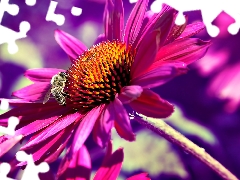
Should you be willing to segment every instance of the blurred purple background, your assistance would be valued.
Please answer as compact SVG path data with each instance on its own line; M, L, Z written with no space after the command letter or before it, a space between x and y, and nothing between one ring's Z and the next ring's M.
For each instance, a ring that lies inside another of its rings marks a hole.
M219 27L222 32L215 38L211 38L206 31L200 33L198 37L207 40L211 39L213 43L205 57L197 62L189 66L189 72L185 75L180 76L160 87L153 89L176 106L174 115L165 120L171 125L205 150L225 166L238 177L240 177L240 155L239 151L240 147L240 111L239 107L240 95L240 33L234 36L229 34L227 30L228 25L234 22L232 18L223 12L212 22ZM19 48L17 53L12 55L7 52L7 44L0 45L0 98L10 98L12 91L27 85L30 82L24 78L23 74L26 69L31 68L52 67L66 69L70 66L70 62L63 50L59 47L54 38L54 30L59 29L63 30L78 38L89 47L93 44L97 36L103 32L103 28L102 19L104 7L104 2L99 2L87 0L73 0L69 1L59 0L55 13L61 14L65 16L65 25L59 26L54 22L48 22L45 19L50 2L49 0L38 0L35 6L27 6L24 0L10 0L10 4L16 4L21 8L17 16L12 16L6 12L4 15L1 25L8 27L15 31L19 31L19 25L21 21L27 21L31 24L31 28L26 38L16 41ZM113 142L115 149L120 146L124 147L125 157L120 179L125 178L142 171L149 172L150 176L153 180L178 180L182 179L197 180L203 180L222 179L204 164L192 156L186 153L176 146L157 136L135 122L131 122L137 135L137 141L133 143L127 143L120 139L113 132ZM90 137L86 143L91 154L94 173L99 167L105 152L96 146ZM201 11L185 13L189 16L190 23L201 19ZM124 0L125 22L134 4L130 4L128 0ZM81 8L83 13L79 16L72 16L71 11L72 5ZM60 160L51 165L51 170L56 172ZM12 155L10 154L1 159L3 161L8 161ZM150 1L149 6L154 1Z

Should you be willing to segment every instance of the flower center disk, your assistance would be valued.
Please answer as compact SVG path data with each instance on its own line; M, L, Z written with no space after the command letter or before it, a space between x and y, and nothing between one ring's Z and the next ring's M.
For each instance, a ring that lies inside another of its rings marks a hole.
M64 91L65 91L67 95L66 99L67 105L71 105L77 109L83 109L88 110L93 108L99 105L104 103L108 103L114 100L116 94L121 92L121 88L129 84L130 80L130 71L135 55L135 50L131 48L131 46L118 41L111 41L113 42L106 41L108 42L103 42L89 49L76 59L70 68L66 72L67 76L67 80Z

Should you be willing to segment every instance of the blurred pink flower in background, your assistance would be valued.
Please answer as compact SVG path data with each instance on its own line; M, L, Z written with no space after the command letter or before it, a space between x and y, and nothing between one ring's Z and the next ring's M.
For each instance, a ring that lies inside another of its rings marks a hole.
M227 29L230 24L234 23L234 19L224 13L222 13L216 18L215 23L220 29L220 33L217 37L212 40L212 45L208 52L208 54L200 60L194 64L198 68L201 75L205 77L211 77L211 78L207 92L209 95L226 101L224 108L226 112L232 113L238 109L240 100L240 66L239 62L240 58L239 53L239 41L237 37L239 34L234 36L230 34Z
M240 63L233 65L226 65L223 70L216 75L216 77L214 77L209 87L208 92L211 95L213 95L221 99L223 99L227 100L225 107L225 110L228 112L233 112L239 107L240 101Z

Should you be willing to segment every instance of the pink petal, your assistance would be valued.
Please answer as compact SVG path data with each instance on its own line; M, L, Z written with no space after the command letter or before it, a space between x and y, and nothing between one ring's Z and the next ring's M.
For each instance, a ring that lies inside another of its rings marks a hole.
M131 44L135 41L137 37L143 22L144 17L148 3L148 0L139 0L134 7L127 21L127 23L125 29L125 35L124 40L126 44Z
M160 63L164 62L167 63L175 61L182 62L189 64L203 57L205 54L208 48L211 44L210 42L203 41L199 39L195 38L190 38L192 39L187 39L173 42L163 47L158 51L155 61L157 61Z
M141 86L135 85L129 85L131 86L127 86L123 87L121 91L123 91L118 95L118 99L124 104L128 103L138 98L141 94L143 90Z
M122 0L115 0L115 4L113 4L112 0L107 0L106 3L104 15L105 33L105 35L106 39L110 41L118 39L118 40L122 40L122 33L124 20L123 19L123 7Z
M150 10L146 12L144 16L143 22L138 36L136 40L137 42L139 39L141 34L142 34L146 27L150 22L150 21L155 14L155 13Z
M4 155L6 153L21 140L23 137L24 136L20 135L18 136L14 136L8 139L0 144L0 157Z
M19 128L16 132L15 131L16 135L20 135L21 134L25 136L29 135L38 131L44 128L45 127L46 127L55 121L60 116L54 116L52 117L51 117L47 119L41 120L37 120L31 123L26 126L25 126L20 129Z
M114 9L114 13L115 11L114 16L116 18L113 18L114 22L114 39L122 40L123 38L123 33L122 35L124 28L124 11L123 4L122 0L115 0Z
M99 117L95 124L93 131L93 137L96 143L101 147L105 147L109 140L110 140L111 130L113 126L114 120L114 116L111 115L111 112L114 110L111 102L109 105L105 105L105 107Z
M82 146L83 145L85 141L88 137L91 132L96 121L102 112L102 106L100 106L98 107L93 109L89 112L87 114L82 120L79 125L76 131L71 149L72 154L76 153Z
M56 160L64 149L67 143L70 138L72 134L72 130L74 129L74 125L72 123L71 125L64 129L60 131L51 137L50 137L36 145L29 147L28 144L32 142L40 133L39 133L30 139L28 143L22 147L21 148L20 150L24 151L29 154L32 154L34 161L44 161L49 163L52 162L53 158ZM27 164L24 162L20 163L17 165L21 166ZM51 156L54 154L55 157ZM61 148L59 151L60 146ZM64 147L61 147L63 145Z
M39 173L38 175L40 180L55 180L55 178L54 173L50 170L47 172L43 173Z
M87 48L84 44L74 37L69 34L65 32L60 30L56 30L55 33L55 38L57 42L66 53L73 59L75 59L84 52Z
M56 175L56 179L58 180L60 178L64 178L65 175L64 174L66 171L70 163L71 158L70 155L70 148L71 147L67 148L65 156L63 157L61 161Z
M91 169L91 161L90 156L86 147L83 145L72 157L72 158L68 160L69 161L65 160L65 164L61 164L60 169L59 167L59 172L63 171L62 170L61 168L65 166L66 162L68 167L67 167L66 171L64 171L59 177L58 175L58 180L88 180L90 179ZM67 159L68 154L67 153L66 157Z
M31 102L43 102L44 98L45 97L47 93L50 88L50 82L37 82L35 83L30 85L23 88L12 93L12 95L19 98L24 99Z
M164 45L168 44L172 42L180 36L185 29L187 25L188 19L188 18L189 17L185 16L186 21L185 22L183 25L176 25L174 22L173 28L172 26L171 30L166 39Z
M34 145L39 143L51 136L57 133L71 124L75 121L77 121L83 116L80 113L76 112L77 113L67 115L60 118L45 129L34 139L26 145L24 146L27 148Z
M124 156L122 147L121 149L116 150L111 156L100 168L96 173L93 180L113 180L117 179L118 176L120 172L123 161Z
M172 105L168 102L165 100L161 99L159 95L148 89L144 89L140 97L136 100L131 102L130 105L133 109L139 113L149 117L158 118L165 118L169 116L173 111L174 110Z
M27 103L31 103L29 104L33 103L28 101L29 100L17 99L10 99L0 98L0 101L3 101L1 100L6 101L10 104L9 105L16 107L21 106Z
M160 43L160 47L163 45L169 33L174 22L174 18L176 13L176 10L173 9L168 6L163 6L162 10L160 13L152 15L150 19L141 32L132 46L138 49L142 42L143 41L144 43L144 39L150 35L153 31L160 31L160 40L159 38Z
M131 68L131 77L134 78L138 76L154 62L156 54L157 54L159 48L160 42L160 36L161 32L159 31L153 31L153 32L144 38L141 45L138 50L133 64Z
M112 112L115 117L115 126L116 130L121 137L129 141L133 141L135 140L135 136L132 130L130 122L129 116L123 105L119 99L117 98L115 98L114 102L113 100L114 111Z
M24 76L30 80L34 82L46 82L50 83L51 80L53 76L59 73L60 72L64 72L66 71L61 69L47 68L41 68L37 69L30 69L25 72Z
M151 88L159 86L165 83L178 75L178 71L177 70L174 66L166 65L164 66L157 67L146 72L140 76L132 80L131 84L140 86L143 88ZM184 66L184 63L180 63L183 64Z
M204 29L205 29L205 25L201 22L196 22L191 24L190 24L186 26L185 30L183 32L177 39L185 39L193 36L197 34Z
M142 173L132 176L131 177L126 179L127 180L152 180L148 177L148 173Z
M107 40L105 36L105 34L100 34L97 38L95 42L94 43L94 44L98 44L102 42Z
M0 115L0 124L5 123L6 119L12 116L15 116L19 118L20 122L18 126L16 127L20 128L33 121L37 119L39 120L42 119L47 119L53 116L60 115L61 115L62 110L64 110L68 111L69 109L65 107L57 105L59 104L55 102L50 102L44 105L41 103L26 103L21 105L21 104L15 108L12 109L5 113Z
M109 141L107 146L106 149L105 155L103 160L102 164L106 164L109 160L110 159L113 152L112 153L113 148L113 144L112 141Z
M48 155L44 160L46 162L51 163L57 160L66 147L67 144L71 136L69 134L69 137L63 142L62 143L58 148L54 148L57 149L53 152L49 154Z
M139 37L141 36L145 33L149 33L151 28L152 31L154 29L152 28L158 24L157 22L161 17L163 14L172 9L171 7L165 4L163 4L161 12L157 13L157 14L152 12L151 10L147 11L145 14L144 21L145 21L142 26L141 29L141 34L137 39L141 38Z

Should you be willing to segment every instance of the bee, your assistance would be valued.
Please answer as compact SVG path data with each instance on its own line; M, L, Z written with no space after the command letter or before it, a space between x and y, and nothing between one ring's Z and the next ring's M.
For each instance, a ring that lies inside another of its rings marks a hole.
M43 103L44 105L50 98L51 93L52 95L60 105L66 105L66 98L67 94L64 91L65 86L67 79L67 74L65 72L61 72L53 76L50 83L51 87L46 94L44 98Z

